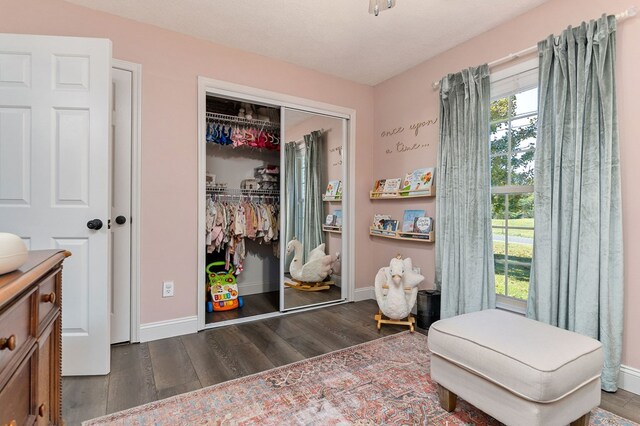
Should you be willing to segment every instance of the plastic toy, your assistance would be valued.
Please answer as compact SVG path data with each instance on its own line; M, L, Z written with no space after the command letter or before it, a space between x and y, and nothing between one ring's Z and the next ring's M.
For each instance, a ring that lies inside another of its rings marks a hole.
M215 267L224 266L225 261L217 261L209 264L206 269L209 279L209 289L211 296L211 301L207 302L207 312L218 311L226 311L243 307L243 297L238 295L238 289L234 272L233 266L227 271L218 272L214 271Z

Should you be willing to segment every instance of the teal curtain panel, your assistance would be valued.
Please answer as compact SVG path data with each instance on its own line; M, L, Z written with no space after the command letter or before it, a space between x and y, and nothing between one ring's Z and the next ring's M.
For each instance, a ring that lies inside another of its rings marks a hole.
M436 205L436 284L441 290L441 319L466 313L495 307L495 289L490 200L490 147L489 142L490 124L490 82L487 64L445 76L440 83L440 139L435 183L438 187Z
M304 137L306 150L305 157L306 164L305 173L305 193L303 241L304 247L304 260L308 259L309 252L324 242L324 237L322 229L322 224L324 220L322 196L324 189L322 186L322 168L324 164L322 152L323 134L319 131L314 131Z
M529 317L598 339L603 343L605 355L602 383L603 390L616 391L621 358L623 319L623 256L619 146L615 85L615 71L616 21L614 16L603 17L566 30L558 37L550 36L539 44L539 113L537 146L535 157L535 229L534 254L527 313Z

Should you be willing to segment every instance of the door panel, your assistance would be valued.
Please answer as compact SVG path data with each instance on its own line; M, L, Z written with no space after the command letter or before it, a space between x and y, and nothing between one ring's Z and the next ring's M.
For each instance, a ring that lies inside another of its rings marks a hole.
M131 321L131 208L132 132L132 72L113 67L112 72L113 83L112 140L113 152L113 190L111 215L112 221L112 269L111 343L130 341ZM127 220L123 223L117 223L116 218L121 215Z
M31 112L30 108L1 107L0 112L0 204L29 206L30 194L30 163L31 141L30 130Z
M89 72L90 60L90 56L71 56L55 55L54 58L55 63L54 72L55 89L62 90L69 90L88 91L90 77Z
M65 205L70 206L88 206L90 163L89 159L90 137L90 115L88 109L55 109L54 134L54 142L55 156L53 160L52 183L55 190L53 197L53 203L57 206Z
M63 318L63 329L67 336L73 335L78 336L88 336L89 332L90 321L88 308L89 308L91 295L89 262L91 253L89 238L57 238L52 238L55 248L70 251L73 255L66 260L64 265L63 306L64 313Z
M282 161L284 181L281 235L281 255L284 260L284 273L282 277L280 309L283 311L346 300L348 280L343 280L343 268L339 257L346 251L347 227L345 219L348 212L342 196L348 183L342 156L347 144L346 133L347 119L284 107L282 125L283 133L282 140L286 142ZM318 278L304 272L315 264L315 269L330 267L323 277ZM305 291L304 285L316 287L317 291Z
M15 233L28 243L31 250L62 248L71 251L72 255L64 265L63 308L63 374L70 375L105 374L109 371L109 339L110 233L107 227L110 203L110 149L109 145L111 48L110 40L98 39L3 34L0 39L0 223L3 231ZM87 221L99 218L105 225L99 230L88 230Z
M11 52L0 53L0 87L29 87L31 79L31 55L23 53Z

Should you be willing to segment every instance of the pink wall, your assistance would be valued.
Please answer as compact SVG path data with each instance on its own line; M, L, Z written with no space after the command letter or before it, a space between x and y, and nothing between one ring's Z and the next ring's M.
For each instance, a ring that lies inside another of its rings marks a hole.
M113 57L142 64L142 137L141 300L141 323L145 323L197 315L197 187L197 76L204 76L351 108L357 110L357 142L356 215L369 217L370 208L366 194L371 180L372 154L360 146L372 140L373 88L261 56L240 51L123 18L77 6L58 0L0 0L0 28L1 32L109 38L113 41ZM359 286L368 286L372 278L370 257L362 251L356 252L355 267ZM161 299L161 284L162 280L175 280L175 298ZM365 242L367 230L361 227L356 231L359 239Z
M529 12L448 51L408 71L377 86L375 92L373 163L373 177L399 176L405 171L416 167L436 164L438 134L437 125L421 129L418 137L408 134L411 123L438 117L438 95L431 87L431 83L446 74L493 60L534 45L551 33L557 34L567 27L599 16L603 13L619 13L631 5L627 0L552 0ZM623 346L623 364L640 369L640 310L635 308L640 300L640 270L636 269L634 263L640 256L640 240L636 238L640 231L640 198L636 196L636 187L640 177L640 168L635 163L640 156L640 146L637 141L640 130L640 87L637 81L637 71L640 67L640 17L619 24L617 58L618 97L622 166L622 183L625 239L624 243L625 261L625 326ZM412 242L392 244L372 239L375 266L385 264L389 258L399 252L414 258L414 264L422 266L429 282L433 282L434 247L418 248ZM396 216L401 215L403 209L413 207L409 202L397 203L375 201L374 212L388 211ZM394 151L397 141L429 145L409 153L386 154L387 149ZM407 129L395 137L381 137L381 131L403 126ZM432 213L435 205L429 202L422 204Z

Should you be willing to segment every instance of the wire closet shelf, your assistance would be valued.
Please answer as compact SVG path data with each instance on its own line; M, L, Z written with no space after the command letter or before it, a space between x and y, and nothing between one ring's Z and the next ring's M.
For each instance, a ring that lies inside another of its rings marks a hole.
M278 190L262 189L219 188L215 187L213 188L207 188L206 193L211 196L214 196L218 198L238 198L238 199L247 197L252 198L280 198L280 193Z
M250 119L234 116L224 114L207 112L206 117L207 122L220 122L230 124L237 124L247 126L257 127L263 129L276 130L280 130L280 123L254 119Z

